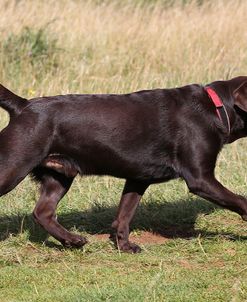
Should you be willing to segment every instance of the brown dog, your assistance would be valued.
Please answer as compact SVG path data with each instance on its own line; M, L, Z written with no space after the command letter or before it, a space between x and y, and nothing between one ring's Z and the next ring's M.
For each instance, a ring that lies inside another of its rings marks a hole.
M231 192L221 185L214 177L214 170L217 156L224 144L229 143L247 135L247 77L241 76L228 81L213 82L205 87L196 84L174 89L159 89L120 95L70 95L36 98L30 102L14 94L0 85L0 105L10 113L10 123L0 134L0 196L10 191L30 173L41 183L41 194L34 211L35 220L40 224L53 236L66 246L83 246L87 240L79 235L71 234L57 222L55 212L58 203L67 191L77 173L83 175L87 174L108 175L126 179L126 183L123 191L117 216L112 225L116 232L116 241L121 251L134 252L141 251L138 246L129 242L129 225L142 195L150 184L167 181L179 177L185 180L190 191L223 207L238 213L247 220L247 199Z

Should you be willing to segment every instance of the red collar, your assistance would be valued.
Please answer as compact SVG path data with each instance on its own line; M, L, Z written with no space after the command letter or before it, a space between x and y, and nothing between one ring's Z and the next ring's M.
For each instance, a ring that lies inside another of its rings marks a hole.
M205 87L205 89L208 95L214 104L216 108L216 112L219 118L222 122L226 126L228 130L228 134L230 134L231 129L229 117L225 107L222 101L218 95L213 89L209 87Z

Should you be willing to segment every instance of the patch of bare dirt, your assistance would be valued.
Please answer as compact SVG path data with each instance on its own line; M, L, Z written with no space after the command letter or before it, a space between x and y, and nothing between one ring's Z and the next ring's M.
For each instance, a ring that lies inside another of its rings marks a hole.
M132 241L138 244L164 244L168 239L168 238L161 236L161 235L146 231L140 231L142 232L138 232L138 234L131 234L130 237L130 241ZM92 237L99 241L105 241L109 240L109 234L97 234Z
M188 269L192 269L193 267L189 261L183 259L182 261L182 259L177 262L184 268Z

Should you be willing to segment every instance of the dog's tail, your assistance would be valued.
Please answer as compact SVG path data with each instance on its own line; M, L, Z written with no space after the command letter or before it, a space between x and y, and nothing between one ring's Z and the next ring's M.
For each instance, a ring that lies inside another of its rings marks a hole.
M25 107L29 104L28 103L27 99L20 97L15 94L0 84L0 106L8 112L11 118L19 114L23 109Z

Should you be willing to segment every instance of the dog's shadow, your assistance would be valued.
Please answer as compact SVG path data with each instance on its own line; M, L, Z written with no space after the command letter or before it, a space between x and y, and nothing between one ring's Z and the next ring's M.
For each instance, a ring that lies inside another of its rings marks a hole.
M204 230L199 230L194 227L199 214L207 215L219 209L207 201L192 199L177 201L173 203L169 202L158 202L154 200L141 204L131 225L132 230L142 230L152 232L166 238L179 238L190 239L199 235L206 236L213 236L219 233L208 232ZM111 224L117 212L117 206L102 206L95 206L86 211L72 211L68 213L60 213L58 220L63 226L69 230L83 232L93 235L98 234L111 233ZM18 215L4 216L0 217L0 240L3 241L11 235L17 235L27 230L29 241L43 243L47 238L48 234L39 226L34 222L31 214L25 215ZM229 236L232 240L247 239L247 236L239 236L232 234L222 232L219 234Z

